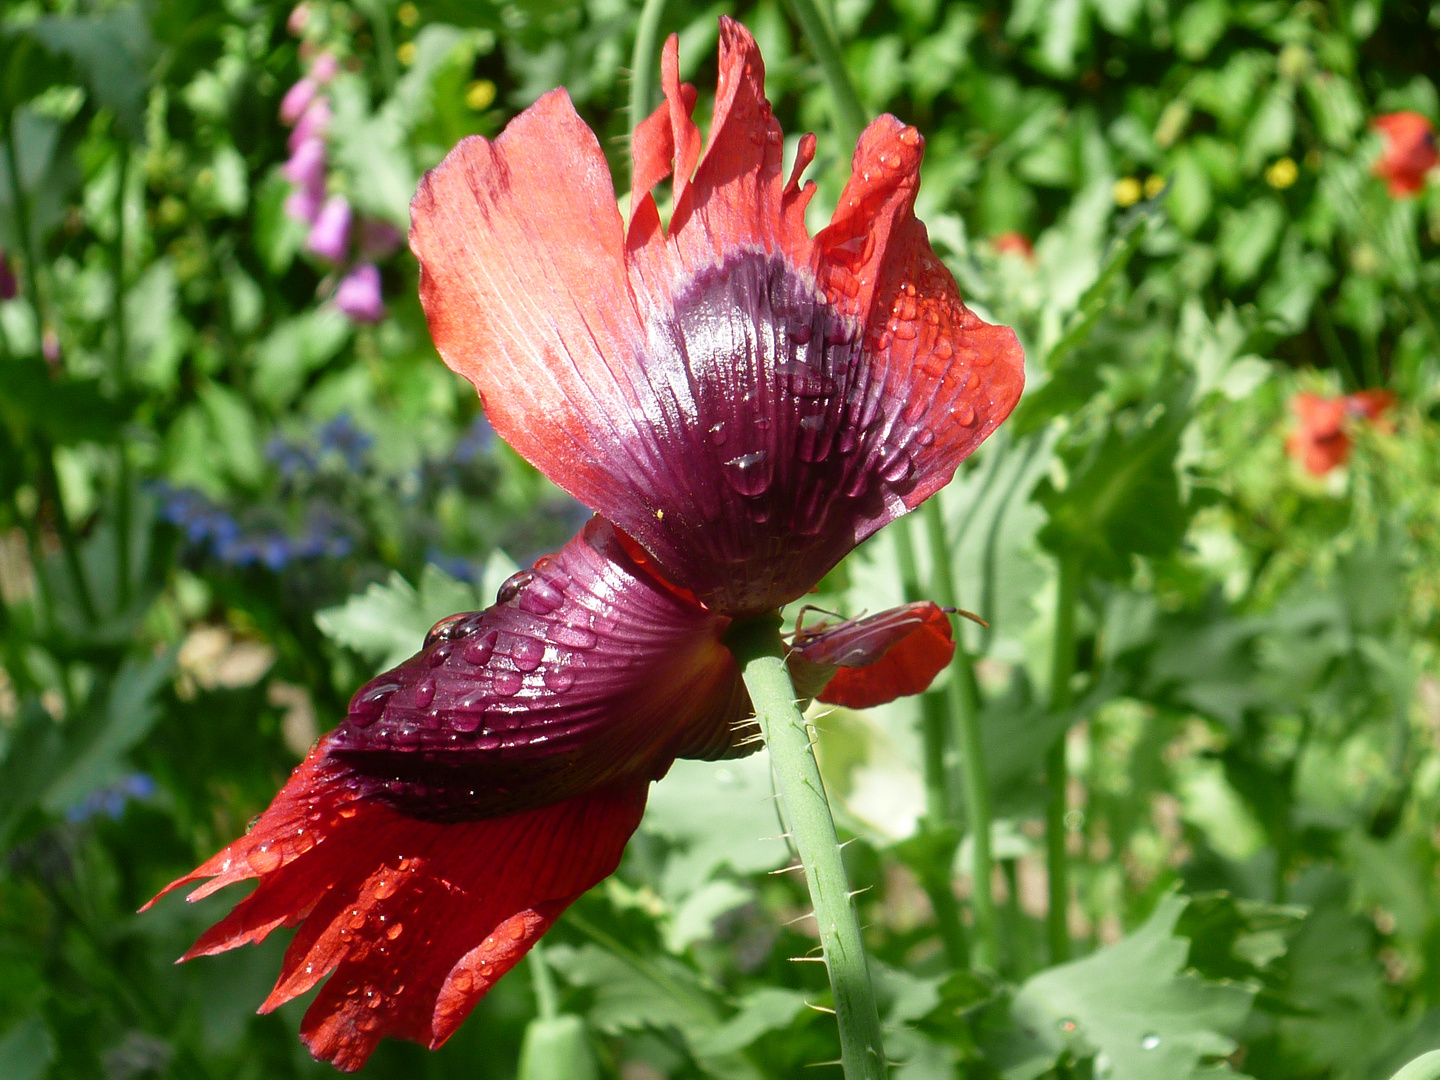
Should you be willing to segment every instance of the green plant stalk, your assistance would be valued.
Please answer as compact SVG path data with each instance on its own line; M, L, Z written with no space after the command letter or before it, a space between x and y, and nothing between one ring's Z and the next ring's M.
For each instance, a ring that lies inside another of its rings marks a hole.
M118 147L118 174L115 204L115 234L112 252L113 275L112 322L115 345L113 360L113 373L117 388L123 392L128 380L127 360L128 344L125 304L124 248L125 244L125 192L129 150L129 143L122 137ZM130 471L125 437L123 431L117 445L116 534L116 608L122 612L130 603L131 535Z
M949 761L948 718L944 691L928 691L920 696L922 753L926 800L926 817L937 829L953 824L957 825L956 800ZM922 876L921 884L928 896L936 916L938 931L949 962L956 968L969 968L970 950L958 903L951 887L949 864L942 871ZM909 519L907 515L889 525L895 542L904 599L908 603L924 599Z
M831 27L815 0L785 0L786 6L800 27L816 58L833 101L835 129L845 147L853 147L868 122L867 114L857 94Z
M528 957L539 1017L544 1020L554 1020L559 1014L559 997L553 974L545 958L542 943L538 940L532 947Z
M660 24L666 7L667 0L645 0L640 14L631 61L631 82L629 102L629 125L632 142L636 127L650 114L655 88Z
M1048 790L1045 819L1046 828L1048 892L1047 933L1052 964L1068 960L1070 949L1068 926L1069 874L1065 820L1067 809L1066 733L1062 732L1046 755L1046 779ZM1081 568L1077 556L1066 554L1059 559L1051 679L1050 707L1055 713L1068 709L1072 701L1071 683L1075 668L1075 618Z
M879 1017L859 924L849 890L836 830L806 723L797 707L794 688L788 671L778 616L736 624L726 638L738 661L765 740L789 831L802 861L833 994L845 1080L884 1080L886 1068Z
M43 334L45 323L39 286L38 263L30 227L29 206L20 179L17 154L15 149L13 117L9 117L9 126L4 139L4 147L11 184L12 204L14 208L16 230L20 237L25 264L25 282L29 300L35 315L37 333Z
M997 921L991 886L993 859L991 841L992 811L980 729L980 697L973 664L965 645L963 633L957 626L949 690L962 775L966 817L973 853L971 907L974 924L972 959L975 965L994 969L998 961ZM932 498L921 508L930 547L936 599L947 608L960 606L939 499Z

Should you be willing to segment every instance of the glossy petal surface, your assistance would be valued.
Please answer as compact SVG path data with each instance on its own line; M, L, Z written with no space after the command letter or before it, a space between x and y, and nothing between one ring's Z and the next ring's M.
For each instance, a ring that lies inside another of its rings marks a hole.
M559 553L512 577L491 609L446 620L434 629L420 654L361 688L352 701L348 718L334 734L330 750L371 782L378 794L409 814L437 819L485 817L546 804L626 778L658 779L676 757L723 757L752 732L748 702L733 657L719 640L730 620L703 610L692 598L657 578L631 557L614 528L597 517Z
M433 1048L444 1042L489 988L520 959L573 899L613 871L643 812L647 781L631 781L542 808L487 820L445 823L413 819L366 793L370 785L333 756L329 739L317 746L251 830L165 892L211 877L189 897L195 900L242 879L259 878L259 886L195 944L185 960L260 941L278 926L298 926L274 989L260 1008L265 1013L328 980L305 1014L300 1033L313 1054L346 1070L359 1069L384 1035L409 1039Z
M713 610L736 616L760 614L802 595L858 542L947 483L957 465L1009 413L1021 391L1024 361L1012 332L983 323L967 310L912 213L923 143L917 132L886 116L865 131L835 221L811 241L802 220L810 189L781 176L781 132L763 95L764 65L747 30L723 19L715 119L704 152L694 161L693 99L679 83L673 42L667 46L663 73L667 100L638 136L636 210L625 236L599 146L561 93L546 95L493 142L469 138L427 176L412 208L412 245L422 265L422 296L437 345L449 364L477 384L498 433L560 485L636 538L663 571ZM661 180L666 149L678 195L668 234L645 187ZM802 142L799 170L815 151L809 138Z
M798 687L824 685L815 696L821 702L855 708L869 708L904 696L923 692L950 661L955 650L950 619L945 611L933 603L919 602L884 611L868 617L796 631L790 664Z

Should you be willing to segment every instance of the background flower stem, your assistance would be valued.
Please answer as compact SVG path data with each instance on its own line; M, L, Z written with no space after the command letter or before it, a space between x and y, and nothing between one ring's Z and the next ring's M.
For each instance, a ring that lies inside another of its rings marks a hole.
M951 768L946 695L944 690L930 690L920 696L922 753L926 796L926 824L937 832L960 827L957 811L958 800ZM956 898L951 887L951 864L953 860L953 845L946 846L949 857L919 877L935 911L939 933L948 961L957 968L968 968L970 963L969 945ZM909 516L904 516L888 526L896 546L904 600L913 603L927 598L921 583Z
M658 64L658 48L660 23L668 0L645 0L640 14L631 61L631 81L629 103L629 127L632 137L636 127L651 111Z
M980 731L980 698L972 660L966 647L963 628L957 625L948 691L955 728L955 739L960 755L967 825L972 845L973 886L971 903L974 925L972 960L978 966L994 968L998 958L996 918L991 885L993 862L991 844L991 802ZM921 508L931 552L934 598L945 607L959 607L959 598L951 564L951 549L947 539L942 508L934 497Z
M1066 823L1067 801L1066 734L1063 730L1046 756L1046 779L1048 790L1046 821L1048 888L1047 935L1052 965L1068 959L1070 948L1068 925L1069 885ZM1075 668L1075 611L1078 598L1080 563L1075 556L1059 559L1051 679L1050 709L1057 712L1069 709L1072 700L1071 683Z
M554 1020L559 1013L559 998L553 975L545 958L541 942L537 941L532 947L528 957L536 1000L538 1013L541 1019Z
M778 617L739 623L726 639L741 666L745 682L766 742L785 819L803 864L834 998L845 1080L882 1080L887 1073L878 1013L858 919L852 902L832 815L805 720L796 705L795 692L785 661Z
M842 147L841 153L854 146L868 121L867 113L857 94L830 24L814 0L786 0L786 6L801 28L819 65L833 102L835 128Z

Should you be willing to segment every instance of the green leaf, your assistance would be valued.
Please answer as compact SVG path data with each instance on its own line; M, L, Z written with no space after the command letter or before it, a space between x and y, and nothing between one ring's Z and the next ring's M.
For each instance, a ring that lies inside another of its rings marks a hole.
M1173 931L1188 902L1184 897L1165 895L1145 925L1119 943L1083 959L1043 971L1023 984L1011 1004L1012 1019L1032 1035L1039 1058L1008 1062L1006 1077L1029 1077L1067 1051L1081 1057L1095 1056L1095 1073L1103 1072L1115 1080L1186 1080L1191 1077L1229 1075L1229 1068L1214 1066L1236 1047L1232 1038L1249 1014L1254 988L1235 984L1207 982L1184 970L1189 944Z
M442 618L457 613L478 610L484 606L478 590L470 584L452 578L434 564L427 564L422 572L419 588L412 587L398 572L392 572L386 584L371 584L364 593L353 596L341 605L321 610L314 615L317 626L328 637L358 652L373 663L378 672L393 667L419 651L430 628Z
M785 1028L805 1012L805 996L802 992L774 987L761 987L742 998L739 1012L711 1033L696 1040L695 1047L697 1053L706 1056L715 1056L737 1052L752 1044L761 1036L769 1032Z
M1177 51L1188 60L1201 60L1207 55L1224 33L1228 19L1228 5L1226 0L1195 0L1186 6L1175 23L1174 29Z
M152 46L150 31L138 7L124 7L89 16L47 17L35 21L30 30L48 49L71 59L100 103L112 110L123 130L134 140L144 136L143 106Z
M335 357L351 337L352 323L338 308L326 306L313 309L279 324L256 347L252 387L257 398L277 410L290 403L299 392L308 377Z
M1392 1076L1391 1080L1440 1080L1440 1049L1422 1055L1406 1065Z
M1122 426L1120 418L1110 417L1102 435L1092 443L1069 454L1070 475L1063 491L1047 480L1038 487L1038 500L1050 514L1050 521L1039 533L1040 542L1051 551L1078 556L1097 575L1118 578L1129 576L1131 555L1159 556L1173 550L1183 536L1189 515L1181 497L1175 466L1181 435L1191 416L1190 383L1174 377L1150 401L1134 409Z
M1285 211L1279 200L1272 197L1262 197L1240 210L1227 209L1221 212L1218 251L1227 282L1232 287L1248 284L1257 275L1262 265L1277 243L1285 222Z
M653 787L641 828L665 838L675 846L667 858L660 889L668 897L682 897L695 891L724 866L739 874L763 872L785 864L790 858L789 848L778 835L784 831L776 811L768 756L763 751L747 758L722 762L676 761L665 778Z
M1242 155L1242 166L1247 173L1253 174L1270 159L1288 152L1294 140L1294 107L1290 88L1282 83L1276 85L1261 103L1245 132Z
M1188 234L1194 234L1208 218L1213 201L1211 181L1205 169L1194 152L1187 148L1176 152L1174 172L1167 200L1167 205L1171 218L1182 231Z
M58 1052L54 1039L42 1016L36 1013L22 1019L0 1037L0 1076L8 1080L39 1080L46 1075Z
M108 441L118 437L121 427L131 413L134 402L127 398L110 398L101 393L99 380L53 377L45 362L37 358L0 362L0 421L16 433L22 444L40 436L56 446L93 441Z

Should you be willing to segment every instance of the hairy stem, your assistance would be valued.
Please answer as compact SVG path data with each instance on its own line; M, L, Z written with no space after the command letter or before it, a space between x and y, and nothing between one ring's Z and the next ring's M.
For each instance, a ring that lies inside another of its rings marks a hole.
M666 0L645 0L640 14L631 61L631 82L629 104L629 125L632 141L635 129L650 113L654 96L660 24L666 7Z
M788 10L799 25L821 69L822 75L832 98L836 131L845 147L854 146L867 122L867 116L854 87L830 24L814 0L785 0Z
M1067 803L1066 733L1062 731L1046 755L1046 779L1048 790L1046 809L1046 826L1048 889L1047 935L1052 963L1060 963L1069 958L1070 942L1068 929L1069 877L1066 817ZM1051 679L1050 707L1055 713L1068 709L1072 702L1071 683L1075 668L1075 617L1079 586L1080 566L1076 557L1067 555L1059 559Z
M998 961L996 917L991 886L993 863L991 843L991 803L980 728L980 698L973 662L966 648L962 628L956 628L949 692L962 773L966 818L973 854L973 884L971 904L974 926L973 962L977 965L994 969ZM921 507L931 551L935 597L945 607L959 607L959 602L942 511L937 499L932 498Z
M737 658L769 751L776 783L788 826L803 864L833 995L840 1037L845 1080L884 1080L886 1068L879 1018L859 923L850 895L836 831L806 723L798 709L776 617L736 624L726 640Z

